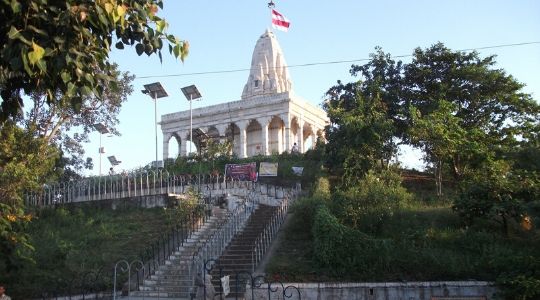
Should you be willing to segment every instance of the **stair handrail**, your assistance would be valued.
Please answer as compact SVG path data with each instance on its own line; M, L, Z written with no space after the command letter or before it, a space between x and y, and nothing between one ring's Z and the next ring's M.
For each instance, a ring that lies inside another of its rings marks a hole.
M176 193L183 193L187 187L199 185L199 177L189 174L173 173L166 170L151 171L146 171L123 172L118 174L83 178L79 180L76 180L46 184L37 190L27 191L24 194L24 200L26 205L31 206L47 206L59 204L87 201L94 201L108 199L116 199L128 197ZM218 173L216 174L200 174L200 180L201 188L203 185L217 189L222 188L220 180L226 177Z
M202 224L206 223L210 216L205 211L200 215L192 211L187 217L187 218L176 224L166 233L160 236L158 240L143 250L144 254L139 254L141 261L146 262L143 267L146 269L146 273L141 274L137 271L136 278L137 280L136 284L138 289L142 282L156 272L160 265L163 265L168 258L181 246L183 246L186 240L191 237L194 232L201 228ZM199 204L206 204L203 199Z
M252 272L255 272L257 265L263 257L269 247L273 241L282 225L288 212L288 208L296 199L298 195L299 191L295 189L291 189L286 193L284 193L284 197L280 204L279 208L274 212L270 220L267 224L254 243L252 249Z
M200 270L204 272L204 262L212 258L219 257L235 235L244 228L247 221L259 204L259 199L255 192L255 185L253 185L251 190L246 193L246 198L235 208L233 212L229 212L226 219L222 221L215 232L194 252L188 272L192 283L193 288L195 285L195 280L197 276L197 271Z

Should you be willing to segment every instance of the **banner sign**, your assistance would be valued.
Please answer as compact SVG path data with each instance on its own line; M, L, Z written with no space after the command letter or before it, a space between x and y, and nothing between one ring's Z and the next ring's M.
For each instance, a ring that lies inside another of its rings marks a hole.
M277 176L278 170L278 163L266 162L260 162L259 171L259 176Z
M257 176L256 171L256 162L240 164L225 164L225 175L232 178L236 180L245 181L255 181Z
M292 167L292 170L295 175L301 176L303 172L303 169L305 168L301 167Z

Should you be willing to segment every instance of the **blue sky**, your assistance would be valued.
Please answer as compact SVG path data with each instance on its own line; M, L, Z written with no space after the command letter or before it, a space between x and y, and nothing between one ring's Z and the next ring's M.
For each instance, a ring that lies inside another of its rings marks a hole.
M440 41L453 50L540 41L540 1L461 0L433 1L347 0L335 1L275 0L276 9L292 22L288 33L275 31L288 65L357 60L362 65L376 46L393 55L409 55L417 47L426 48ZM169 32L190 42L190 53L184 64L165 53L162 64L157 57L137 56L134 49L114 50L110 57L122 69L138 76L134 83L134 92L122 109L118 128L122 137L103 137L102 143L106 150L101 167L106 171L110 166L105 156L114 155L123 163L117 168L127 170L150 163L155 158L154 107L151 99L139 92L144 84L160 81L170 96L158 100L158 115L189 109L189 105L180 90L182 86L196 84L203 95L202 101L193 103L193 108L239 100L249 72L245 71L218 74L188 75L194 73L244 69L249 69L253 48L259 36L271 26L267 0L212 1L208 0L190 1L165 0L162 15L170 22ZM528 45L479 50L482 56L497 54L497 67L505 70L519 81L527 85L524 90L540 102L540 43ZM318 106L325 91L339 79L347 82L353 80L348 73L351 63L338 63L301 67L290 67L294 92ZM92 142L86 145L86 154L94 159L95 167L89 174L99 174L99 133L91 134ZM422 164L420 158L404 149L402 159L405 165L417 167ZM162 159L162 138L158 127L158 155ZM406 63L410 58L402 58Z

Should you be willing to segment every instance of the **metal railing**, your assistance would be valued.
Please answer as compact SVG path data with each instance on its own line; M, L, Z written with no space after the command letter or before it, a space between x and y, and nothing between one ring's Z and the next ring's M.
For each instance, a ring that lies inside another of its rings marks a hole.
M117 199L141 196L147 196L167 194L182 194L190 187L197 187L199 191L212 190L221 190L237 186L242 182L233 179L229 177L225 177L221 174L202 174L198 175L182 174L174 174L164 170L159 171L135 172L106 176L86 178L78 180L45 185L36 191L27 191L24 195L25 203L30 206L47 206L59 204L89 201L94 201L110 199Z
M177 224L168 232L160 236L157 241L146 248L143 253L140 254L141 261L146 262L143 269L136 272L136 286L137 290L150 275L155 274L159 267L165 263L187 240L192 237L193 233L199 230L207 221L212 216L205 212L201 214L194 212L192 212L188 217L178 224Z
M228 214L227 218L220 223L217 230L201 245L193 255L191 264L188 273L194 288L196 278L199 272L204 271L204 263L208 260L220 256L225 249L236 234L244 228L249 218L256 209L259 203L254 186L248 193L244 201L234 209L234 211Z
M266 225L262 232L260 233L253 246L252 257L252 272L254 272L258 264L261 260L269 247L273 241L285 219L290 205L297 197L299 191L293 190L291 189L283 199L278 209L275 210L270 220Z

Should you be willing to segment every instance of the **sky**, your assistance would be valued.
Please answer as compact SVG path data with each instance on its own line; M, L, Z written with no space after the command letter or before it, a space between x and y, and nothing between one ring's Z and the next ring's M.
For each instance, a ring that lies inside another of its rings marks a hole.
M479 49L480 56L497 55L497 68L503 69L525 85L524 91L532 94L534 99L540 103L540 1L534 0L441 0L437 1L345 0L327 1L275 0L275 8L292 22L288 33L274 30L288 65L295 93L315 105L320 106L325 92L339 80L346 82L357 80L349 75L351 64L364 64L377 46L394 56L411 54L416 47L426 48L440 41L453 50ZM193 101L193 108L239 100L248 76L254 45L267 28L271 29L271 19L266 0L217 1L213 0L183 1L164 0L164 8L159 14L169 22L168 32L190 42L190 54L183 63L175 59L165 49L162 64L156 56L137 56L135 49L113 50L109 59L119 64L121 70L135 74L134 92L122 107L118 129L122 136L102 136L101 142L106 152L102 158L102 174L111 167L106 157L112 155L122 162L116 169L127 170L146 165L155 159L155 140L154 103L148 96L141 93L144 84L160 81L170 96L157 101L158 120L161 115L189 109L189 103L179 89L195 83L203 96L202 101ZM86 155L94 158L94 168L86 174L99 175L99 152L100 135L96 132L90 135L91 142L85 145ZM423 165L420 154L410 149L402 149L400 159L405 166L419 168ZM158 126L158 160L163 158L161 130ZM495 46L536 42L537 43L504 47ZM177 147L170 147L169 156L178 152ZM402 62L409 62L411 57L402 57ZM237 72L215 72L241 70Z

